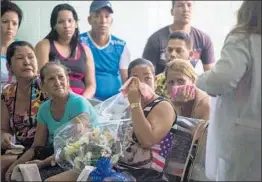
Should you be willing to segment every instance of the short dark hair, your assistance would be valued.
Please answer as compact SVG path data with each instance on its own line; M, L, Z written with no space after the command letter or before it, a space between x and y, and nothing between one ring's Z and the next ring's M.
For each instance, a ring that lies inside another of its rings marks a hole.
M21 9L14 3L9 1L1 1L1 17L7 12L13 12L17 13L19 21L18 23L18 27L20 27L23 17L23 13Z
M11 65L11 60L14 55L17 48L17 47L24 46L22 47L26 46L30 47L33 51L35 54L35 50L33 46L29 42L25 41L16 41L12 43L8 46L6 54L6 58L8 65Z
M175 3L176 0L172 0L172 9L174 7Z
M176 1L179 1L179 0L172 0L172 8L174 8ZM182 1L180 0L180 1Z
M193 47L193 42L191 36L187 33L183 31L176 31L174 32L169 35L169 39L167 40L177 39L184 40L186 44L187 47L191 50Z
M151 68L153 75L155 75L155 68L153 64L148 60L143 58L138 58L134 60L129 64L128 69L128 78L130 78L131 74L131 70L136 66L141 65L145 65Z
M63 69L67 77L68 75L69 77L69 70L64 65L59 62L61 61L55 60L57 61L47 62L40 70L40 79L43 84L45 76L44 74L44 70L47 68L51 66L57 66Z

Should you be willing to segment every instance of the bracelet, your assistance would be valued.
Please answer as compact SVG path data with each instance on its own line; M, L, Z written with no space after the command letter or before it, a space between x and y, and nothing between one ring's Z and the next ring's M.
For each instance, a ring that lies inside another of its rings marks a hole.
M130 106L131 110L132 110L142 105L139 103L131 103Z
M56 165L56 162L53 158L50 163L52 167Z

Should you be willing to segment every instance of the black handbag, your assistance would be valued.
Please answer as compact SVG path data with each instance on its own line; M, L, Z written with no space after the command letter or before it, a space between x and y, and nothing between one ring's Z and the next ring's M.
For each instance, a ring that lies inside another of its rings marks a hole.
M36 147L35 147L34 151L35 155L34 153L34 159L41 160L43 160L49 157L54 154L54 148L52 147L42 146L38 146Z

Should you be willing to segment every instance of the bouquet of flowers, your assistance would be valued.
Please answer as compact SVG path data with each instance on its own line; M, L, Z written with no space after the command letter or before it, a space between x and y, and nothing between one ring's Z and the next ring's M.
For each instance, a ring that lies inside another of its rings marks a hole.
M102 158L106 158L110 160L110 164L113 165L118 162L119 158L123 155L123 152L128 144L125 140L125 127L129 127L128 123L131 121L127 112L129 112L128 108L128 104L118 104L118 108L120 108L121 115L118 110L113 110L109 108L117 107L117 100L122 97L116 96L114 100L112 98L110 102L106 101L109 107L106 109L101 106L105 106L105 102L100 104L96 107L98 115L98 119L100 124L93 126L87 114L81 114L72 119L70 122L65 125L58 128L54 137L54 147L56 158L56 162L63 168L67 170L73 169L77 172L81 172L85 166L96 166L98 160ZM120 107L126 107L125 109ZM114 102L112 105L112 100Z

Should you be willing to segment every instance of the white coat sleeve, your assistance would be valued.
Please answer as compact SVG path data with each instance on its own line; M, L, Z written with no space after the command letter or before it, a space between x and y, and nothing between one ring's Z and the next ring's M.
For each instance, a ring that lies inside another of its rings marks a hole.
M211 95L222 95L227 93L231 91L236 88L238 83L246 72L248 68L249 61L251 61L247 40L248 39L239 40L240 38L235 35L233 37L231 34L225 42L221 52L221 56L214 67L210 70L202 74L198 78L197 83L197 87Z

